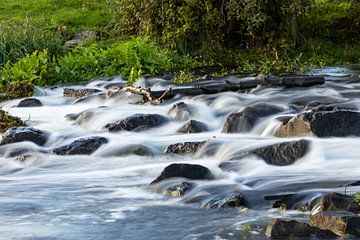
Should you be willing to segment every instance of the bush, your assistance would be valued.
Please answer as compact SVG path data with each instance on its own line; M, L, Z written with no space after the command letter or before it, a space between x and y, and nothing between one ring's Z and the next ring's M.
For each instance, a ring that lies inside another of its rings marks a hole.
M205 48L220 49L224 47L241 47L252 48L272 41L274 37L279 38L298 38L297 25L297 19L306 14L311 4L312 0L272 0L268 1L262 0L188 0L184 1L176 0L171 0L167 1L157 0L144 1L138 0L114 0L112 7L115 16L114 20L118 31L120 35L149 35L161 43L174 48L183 52L188 52Z

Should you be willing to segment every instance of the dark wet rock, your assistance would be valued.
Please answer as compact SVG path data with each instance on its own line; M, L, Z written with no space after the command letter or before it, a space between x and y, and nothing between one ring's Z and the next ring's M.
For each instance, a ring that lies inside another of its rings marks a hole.
M96 89L81 89L65 88L63 92L63 96L66 97L83 98L81 97L89 96L96 93L101 92L100 90Z
M110 132L115 132L124 130L127 131L140 131L152 128L159 127L167 123L169 120L165 117L161 115L157 114L136 114L126 118L126 119L105 125L104 129L108 130Z
M169 145L165 151L165 153L185 154L192 154L197 152L206 142L207 141L203 141L201 142L186 142L173 144Z
M179 133L186 133L184 134L191 133L197 133L204 132L208 131L208 128L206 124L202 122L194 120L190 120L179 129L176 131Z
M317 198L311 202L311 211L313 214L322 211L346 211L350 212L355 213L357 214L360 210L359 204L355 201L353 197L350 196L337 193L329 193Z
M154 184L166 179L171 178L178 177L196 180L199 180L212 179L212 175L209 169L200 165L194 164L172 164L168 166L161 172L161 174L150 184Z
M106 138L102 137L91 137L89 138L83 138L76 140L70 144L53 149L53 153L59 155L89 155L96 151L99 148L104 144L105 144L109 141Z
M193 188L193 185L191 183L187 182L182 182L182 183L171 186L165 189L162 193L167 196L174 197L180 197L187 193L188 192Z
M329 111L327 112L341 111L345 111L349 110L356 111L357 109L357 107L351 104L347 103L323 103L315 101L313 101L306 105L305 108L306 111L317 112L324 112Z
M36 98L27 98L22 100L18 103L17 107L39 107L43 106L40 100Z
M191 116L193 111L191 107L187 104L183 102L180 102L173 104L169 111L168 112L169 115L177 120L187 120Z
M290 165L300 158L302 158L307 152L310 146L310 142L306 140L301 140L297 141L286 142L275 144L268 146L262 147L252 151L255 154L264 159L266 163L273 165L282 166Z
M203 206L206 208L233 208L240 207L245 205L245 201L243 195L240 193L234 193L236 194L232 194L224 196L217 196L216 198L212 199Z
M360 113L352 111L337 111L331 112L323 111L321 112L307 112L299 115L292 118L286 123L281 125L276 131L275 135L281 137L288 137L310 135L315 135L319 137L333 137L360 136Z
M18 142L27 141L33 142L41 146L45 144L47 140L47 134L41 130L30 127L12 127L12 128L5 132L1 141L0 145L9 144Z
M328 230L340 236L346 236L351 235L356 237L360 237L360 218L359 216L349 212L344 212L326 211L324 212L320 212L316 214L311 216L309 220L310 225L321 229Z
M225 122L222 132L227 133L236 133L247 132L251 130L260 119L278 113L285 111L286 110L282 107L275 105L264 103L258 103L247 107L242 110L230 113Z
M266 235L273 239L277 239L300 238L309 237L313 235L322 238L333 238L337 237L335 234L329 231L316 228L311 226L307 223L293 220L272 219L268 224L266 231Z

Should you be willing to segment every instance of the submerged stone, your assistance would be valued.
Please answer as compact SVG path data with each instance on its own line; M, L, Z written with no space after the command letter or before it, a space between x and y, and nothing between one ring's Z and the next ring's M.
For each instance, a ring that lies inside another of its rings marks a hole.
M164 190L162 193L167 196L174 197L180 197L182 196L191 190L193 186L191 183L187 182L182 182L182 183L171 186Z
M197 133L204 132L208 131L208 128L206 124L202 122L194 120L191 120L186 123L180 128L177 131L177 133L186 133L184 134L193 133Z
M102 137L91 137L89 138L83 138L76 140L70 144L53 149L53 153L59 155L89 155L96 151L99 148L104 144L105 144L109 141L106 138Z

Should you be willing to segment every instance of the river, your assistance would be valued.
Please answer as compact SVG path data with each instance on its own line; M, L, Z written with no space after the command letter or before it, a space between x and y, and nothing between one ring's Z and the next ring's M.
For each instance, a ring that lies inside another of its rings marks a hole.
M311 148L305 156L289 166L273 166L256 157L243 158L236 162L236 170L226 171L220 168L219 164L234 158L239 151L284 141L273 136L274 128L280 123L276 118L283 113L264 118L249 133L227 134L221 132L228 113L255 103L262 102L277 104L287 108L303 106L312 101L348 104L360 110L360 80L356 79L357 70L349 68L326 68L312 71L312 74L325 75L325 84L307 88L293 88L271 87L257 88L247 92L229 92L188 97L177 97L160 105L136 104L140 97L123 94L110 98L95 98L78 103L74 98L63 97L63 87L51 88L38 88L34 95L42 102L43 107L15 107L19 100L4 102L0 105L12 115L20 117L30 125L49 133L49 139L42 148L31 143L12 144L0 146L0 239L38 240L43 239L74 240L105 239L142 239L146 240L185 239L267 239L264 234L268 221L275 217L289 217L295 219L308 219L309 212L283 211L273 208L262 196L299 192L343 192L342 184L359 179L360 166L359 161L360 137L334 137L330 138L304 137L311 141ZM186 122L173 120L161 127L138 132L125 131L112 133L103 130L104 125L137 113L155 113L170 117L168 112L172 105L182 101L194 108L191 118L208 124L209 131L201 133L179 134L175 131ZM197 186L183 197L173 198L165 196L155 187L148 186L168 164L175 162L197 164L207 167L215 175L215 180L194 180ZM51 149L80 138L100 135L109 141L91 155L80 155L60 156L49 153ZM175 155L163 153L167 146L175 142L212 140L218 147L212 155L202 151L192 155ZM241 192L247 197L247 208L204 209L204 201L220 194L230 193L236 191ZM7 157L6 153L19 146L29 146L35 150L26 161L20 161L13 157ZM141 156L133 154L114 154L134 145L143 145L152 150L151 156ZM65 116L78 113L92 108L95 114L79 125ZM121 79L116 78L89 82L85 87L103 90L106 85L120 83ZM153 89L168 88L167 81L154 81ZM360 187L348 187L348 194L360 191ZM84 86L70 86L75 88Z

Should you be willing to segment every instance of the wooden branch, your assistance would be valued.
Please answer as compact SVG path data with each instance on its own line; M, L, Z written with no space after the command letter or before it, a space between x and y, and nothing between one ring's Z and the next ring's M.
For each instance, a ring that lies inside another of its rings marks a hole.
M156 105L161 104L162 101L164 97L166 97L170 91L171 93L171 88L170 88L163 92L162 96L161 96L158 98L154 98L151 93L151 89L146 89L148 90L141 88L137 88L132 86L128 86L126 87L118 88L111 90L108 91L108 96L111 96L117 93L128 92L133 94L142 95L144 99L145 102L149 102L152 104Z

